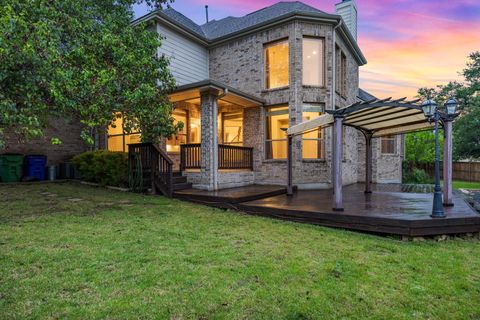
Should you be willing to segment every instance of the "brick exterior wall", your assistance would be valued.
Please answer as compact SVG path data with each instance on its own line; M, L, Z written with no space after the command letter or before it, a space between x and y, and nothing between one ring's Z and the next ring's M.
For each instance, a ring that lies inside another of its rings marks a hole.
M284 104L289 106L289 126L302 123L302 108L304 103L322 104L326 110L333 109L331 102L332 74L333 28L330 24L311 23L294 21L222 44L210 50L210 77L244 92L264 98L267 106ZM244 109L244 146L254 147L254 163L255 183L264 184L285 184L287 179L287 167L286 160L265 160L265 111L261 108ZM302 160L302 137L295 137L293 152L294 157L293 168L294 184L304 187L330 187L331 182L332 136L332 129L328 127L325 131L325 160ZM289 44L289 87L264 91L264 44L288 38ZM325 43L325 87L302 86L302 40L304 36L324 38ZM353 128L345 127L343 173L344 185L358 182L361 175L361 160L364 156L364 139L362 134ZM356 102L359 82L358 64L338 35L335 42L347 57L347 92L344 98L336 94L335 105L338 109ZM387 170L382 169L389 163L386 159L379 168L379 176L385 176Z
M87 151L89 148L80 137L81 127L78 122L70 123L60 119L52 119L50 122L50 126L45 129L45 133L43 137L29 140L25 142L19 141L18 137L7 132L6 139L6 147L4 150L0 150L0 153L17 153L25 155L47 155L47 165L56 165L62 162L69 160L74 156L80 153ZM51 137L57 137L63 142L59 145L51 145Z

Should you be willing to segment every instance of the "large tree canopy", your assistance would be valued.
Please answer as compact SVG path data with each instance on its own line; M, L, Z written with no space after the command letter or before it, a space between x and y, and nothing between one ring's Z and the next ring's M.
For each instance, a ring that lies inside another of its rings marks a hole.
M157 56L157 50L162 41L156 32L151 32L151 27L145 23L132 27L131 23L133 16L131 5L145 1L148 5L157 7L167 4L167 0L3 0L0 9L0 150L6 133L14 133L23 138L41 137L50 117L59 117L81 122L84 127L82 136L88 143L93 143L92 134L98 128L103 128L113 123L116 113L123 113L125 130L129 131L137 125L142 132L142 138L150 141L172 134L176 129L171 116L171 107L166 93L176 84L169 71L167 58Z
M463 83L457 82L451 82L446 85L441 85L434 88L421 88L418 92L420 97L424 99L434 99L440 106L451 97L455 97L459 102L462 114L454 123L453 132L454 136L453 155L456 159L480 158L480 60L480 51L469 54L467 65L462 74L465 80ZM407 138L407 145L410 138L413 146L414 140L418 140L412 135ZM432 146L425 144L423 148L432 148Z

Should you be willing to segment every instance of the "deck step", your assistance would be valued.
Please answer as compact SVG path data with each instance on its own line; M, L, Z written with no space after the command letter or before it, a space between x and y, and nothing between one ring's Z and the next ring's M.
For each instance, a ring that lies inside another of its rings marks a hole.
M192 188L192 183L177 183L173 185L173 190L176 191L188 189Z
M176 184L183 183L187 183L187 177L185 176L173 176L173 183Z

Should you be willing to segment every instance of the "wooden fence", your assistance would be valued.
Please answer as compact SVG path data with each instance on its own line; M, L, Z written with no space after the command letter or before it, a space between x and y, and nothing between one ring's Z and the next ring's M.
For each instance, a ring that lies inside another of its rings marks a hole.
M472 182L480 182L480 162L453 162L453 180L456 180ZM423 164L418 166L425 170L429 175L434 176L435 172L435 163L431 163L427 164ZM443 165L441 162L440 167L440 173L443 178Z

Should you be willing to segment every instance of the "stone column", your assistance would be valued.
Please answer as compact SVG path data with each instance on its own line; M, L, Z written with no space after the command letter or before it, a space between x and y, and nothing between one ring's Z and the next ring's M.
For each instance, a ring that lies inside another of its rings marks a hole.
M334 120L333 135L332 147L333 151L332 169L333 191L334 195L333 208L334 211L343 211L343 194L342 173L343 133L343 117L336 116Z
M444 206L453 206L452 176L453 172L452 171L453 162L452 161L452 121L444 121L444 144L443 167L443 202Z
M218 125L217 121L218 109L217 102L218 90L210 89L211 88L200 91L201 101L201 158L201 183L208 191L217 190L218 186Z

